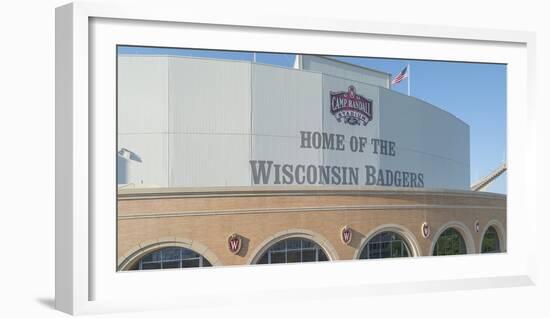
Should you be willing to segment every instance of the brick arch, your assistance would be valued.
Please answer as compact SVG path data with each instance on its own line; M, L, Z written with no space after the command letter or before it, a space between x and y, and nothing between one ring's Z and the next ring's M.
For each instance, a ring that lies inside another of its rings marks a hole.
M223 265L217 256L206 246L199 242L184 238L174 237L169 238L162 238L157 240L145 241L135 246L118 259L118 270L127 270L131 267L144 256L157 250L168 247L181 247L189 249L201 255L209 261L214 266L218 266Z
M335 249L329 241L323 236L315 232L309 230L303 229L290 229L283 231L279 232L271 236L266 239L260 244L256 248L247 262L247 264L255 264L260 258L263 254L267 250L276 243L285 239L292 238L303 238L308 239L319 245L323 250L327 256L330 261L336 260L340 259Z
M461 234L466 246L466 253L468 254L479 253L476 250L474 238L472 233L468 227L464 223L457 221L450 221L440 226L438 230L433 234L433 238L431 244L428 256L432 256L433 254L436 243L442 233L449 228L453 228Z
M479 247L479 253L481 253L481 249L484 237L486 232L490 226L492 226L496 229L498 236L501 252L506 252L506 233L504 225L499 221L494 219L493 219L489 221L485 225L482 231L480 232L481 234L478 249Z
M398 234L404 238L411 252L413 257L421 256L421 252L418 241L412 232L408 229L403 226L396 224L384 224L375 228L368 233L361 241L359 245L359 248L355 251L353 259L359 259L362 251L366 245L373 237L382 232L393 232Z

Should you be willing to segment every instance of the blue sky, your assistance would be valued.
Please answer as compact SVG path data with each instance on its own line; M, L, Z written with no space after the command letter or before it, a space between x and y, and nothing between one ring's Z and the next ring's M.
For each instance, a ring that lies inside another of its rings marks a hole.
M488 174L505 160L506 144L506 65L500 64L448 62L434 61L393 59L355 57L332 57L351 63L368 67L395 75L399 73L406 65L410 63L411 73L411 95L437 106L453 114L470 125L470 141L471 181L473 182ZM253 60L254 53L243 52L158 48L132 47L119 47L118 54L137 54L178 55L239 60ZM272 64L287 67L293 66L295 54L257 53L255 57L258 63ZM491 184L487 190L493 192L506 193L506 173ZM407 94L407 79L391 88L396 91Z

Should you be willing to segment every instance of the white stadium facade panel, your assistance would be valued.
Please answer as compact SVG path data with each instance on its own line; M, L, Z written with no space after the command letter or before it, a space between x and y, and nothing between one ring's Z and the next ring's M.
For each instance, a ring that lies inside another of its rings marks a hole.
M387 187L468 190L470 186L469 126L451 114L421 100L388 89L391 75L323 57L298 56L294 69L241 61L232 61L174 56L118 55L118 175L119 185L132 188L147 187L204 187L322 185L380 186ZM332 104L348 100L350 95L367 110L363 115L331 109ZM321 146L315 147L318 140Z

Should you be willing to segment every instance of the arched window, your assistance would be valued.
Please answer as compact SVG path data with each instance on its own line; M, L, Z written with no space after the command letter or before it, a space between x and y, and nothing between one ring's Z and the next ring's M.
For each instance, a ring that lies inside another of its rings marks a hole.
M256 264L294 263L324 261L328 261L328 258L326 254L320 246L314 242L310 240L302 238L288 238L290 239L285 239L274 244L266 250Z
M434 248L433 254L434 256L443 255L451 255L466 254L467 252L465 242L462 236L456 229L452 228L448 228L438 238Z
M371 238L362 250L359 259L366 259L391 258L398 257L407 257L411 256L410 250L404 238L394 232L386 231L378 234Z
M498 235L496 230L493 226L489 226L484 235L482 240L481 253L499 253L500 251L500 244Z
M181 247L167 247L155 251L145 255L130 268L130 270L138 270L161 269L178 268L201 267L207 267L212 266L208 260L201 255L189 249Z

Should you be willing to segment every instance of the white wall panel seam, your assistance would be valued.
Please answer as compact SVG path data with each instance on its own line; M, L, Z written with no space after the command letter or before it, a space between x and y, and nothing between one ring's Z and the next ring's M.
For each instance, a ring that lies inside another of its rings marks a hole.
M372 115L380 116L382 112L381 96L380 92L381 90L379 86L377 89L377 94L378 98L377 102L378 114L374 114ZM383 122L381 118L379 116L377 130L378 135L377 133L378 138L383 139L381 135L381 133ZM376 163L379 168L381 168L381 160L379 155L376 159ZM376 109L377 108L373 107L373 112L375 108Z
M167 173L166 177L167 179L166 183L168 186L172 186L172 180L171 173L172 169L171 164L171 147L173 142L172 134L170 134L172 124L170 119L171 109L170 89L171 89L170 71L172 60L172 58L168 57L166 59L167 73L166 71L167 81L166 91L167 97L167 126L168 130L167 139Z
M324 105L324 96L321 96L321 105L322 109L320 113L320 123L319 127L320 127L322 132L325 132L325 127L324 120L326 109ZM325 152L326 151L323 150L319 151L319 159L321 163L321 165L326 165L325 158ZM321 94L324 94L325 90L325 82L324 77L325 75L321 73Z
M253 121L253 113L255 105L253 99L253 84L255 80L254 75L254 70L255 66L251 63L250 65L249 74L250 78L249 82L250 88L250 99L249 97L250 102L249 123L249 139L248 137L249 143L249 152L248 156L249 160L252 159L253 153L253 138L254 134ZM249 183L252 187L253 183L253 177L251 172L249 175Z

